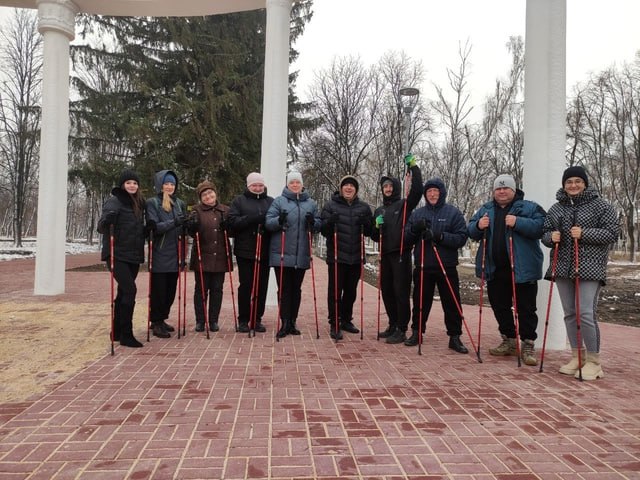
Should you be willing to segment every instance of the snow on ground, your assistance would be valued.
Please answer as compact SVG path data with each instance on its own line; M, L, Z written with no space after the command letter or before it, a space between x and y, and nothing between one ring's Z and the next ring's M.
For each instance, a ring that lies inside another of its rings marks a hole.
M11 239L2 238L0 241L0 261L6 261L15 259L35 257L36 253L36 242L34 238L23 239L23 247L15 247ZM65 247L66 254L76 254L92 252L98 252L100 247L98 243L90 245L83 241L76 241L72 242L66 242Z

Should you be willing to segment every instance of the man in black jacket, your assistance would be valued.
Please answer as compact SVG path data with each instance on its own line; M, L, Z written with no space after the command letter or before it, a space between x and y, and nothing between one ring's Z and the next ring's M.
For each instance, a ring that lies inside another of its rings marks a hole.
M340 180L340 191L335 193L330 201L325 204L321 213L321 234L327 238L327 260L329 277L327 294L329 321L332 327L330 333L331 337L337 340L342 338L341 329L351 333L359 333L359 329L352 324L353 305L356 299L357 287L361 274L361 269L363 257L361 236L370 236L372 227L372 216L370 206L365 202L360 200L357 196L359 185L355 177L348 175Z
M234 240L234 251L238 268L239 285L238 290L238 331L246 333L250 331L250 316L253 311L255 318L254 328L256 332L266 332L266 327L261 323L265 308L269 277L269 254L270 234L264 230L266 212L273 201L272 197L268 196L263 177L260 173L252 172L247 177L247 188L244 193L236 197L231 203L226 226ZM257 262L256 249L259 236L261 237L259 269L257 278L258 292L252 292L254 285L254 270Z
M408 154L403 158L410 174L410 189L407 198L402 198L401 185L399 179L383 176L380 181L383 199L383 204L374 211L375 227L372 232L372 239L381 244L379 271L381 292L389 322L387 329L379 334L379 338L386 338L386 343L395 344L405 342L410 315L411 267L411 248L400 248L403 240L403 229L409 217L421 199L422 189L422 177L414 155Z
M446 202L447 189L440 178L431 178L425 183L424 190L426 205L413 212L406 226L405 235L406 245L411 246L415 244L414 255L415 262L414 277L412 336L404 342L408 347L419 343L419 328L424 333L432 304L436 285L440 296L450 348L459 353L469 353L460 338L462 331L462 318L458 308L460 304L459 279L456 267L458 263L458 250L467 242L467 231L465 219L459 209Z

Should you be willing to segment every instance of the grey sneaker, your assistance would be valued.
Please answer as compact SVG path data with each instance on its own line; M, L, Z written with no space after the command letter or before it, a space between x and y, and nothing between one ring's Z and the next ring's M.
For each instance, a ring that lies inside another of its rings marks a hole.
M537 360L535 356L534 345L534 340L525 340L521 342L521 358L525 365L533 366L537 365Z
M508 338L504 335L502 335L502 343L494 348L490 348L489 351L490 354L496 356L516 356L516 342L515 338Z

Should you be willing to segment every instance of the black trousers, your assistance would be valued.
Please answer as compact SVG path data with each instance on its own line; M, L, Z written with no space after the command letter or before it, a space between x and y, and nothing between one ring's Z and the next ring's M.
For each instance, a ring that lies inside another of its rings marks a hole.
M389 321L389 326L400 330L406 332L408 327L411 312L410 307L411 275L412 262L411 261L411 251L404 251L401 262L399 252L392 252L382 255L380 267L381 277L380 282L381 294Z
M239 284L238 289L238 323L249 325L252 299L251 297L254 278L254 271L255 261L251 259L247 259L236 257L238 269ZM270 269L267 261L263 260L259 263L258 276L258 291L256 297L257 305L256 318L256 322L260 323L264 314L268 287Z
M282 268L278 267L273 267L278 285L278 292L280 315L280 319L284 322L285 319L295 323L297 319L301 301L301 288L304 278L306 270L287 267ZM280 278L282 273L282 283Z
M169 318L170 310L175 299L178 277L178 272L164 272L160 273L152 272L151 299L151 309L150 318L152 323L159 323Z
M500 333L509 338L516 338L515 325L512 307L512 282L510 269L502 269L497 271L493 279L487 282L487 291L491 307L498 323ZM536 311L537 281L527 283L516 283L516 292L517 310L519 322L519 335L522 340L534 340L538 337L536 331L538 320Z
M201 281L199 271L194 271L195 285L193 298L196 323L200 324L204 324L205 319L204 308L208 300L208 319L209 323L218 323L223 296L223 289L225 272L202 272L203 284ZM204 302L202 293L203 289L202 285L204 285Z
M361 264L350 265L338 263L337 270L337 297L339 321L342 323L351 322L353 315L353 305L356 299L358 282L361 275ZM328 288L327 295L328 315L331 324L335 321L336 289L336 271L334 263L328 263Z
M425 269L423 279L419 268L414 269L413 314L412 329L416 331L419 329L420 309L420 286L422 281L422 332L424 333L426 329L426 324L432 305L436 286L437 286L444 314L444 320L448 336L458 336L462 334L462 319L455 302L460 306L459 279L456 267L445 267L446 276L438 269ZM447 282L447 277L455 294L455 301Z
M117 284L117 293L114 302L114 322L113 329L115 338L120 338L121 332L131 335L132 329L132 320L137 292L136 279L139 272L139 264L117 261L116 259L113 270L114 278ZM110 268L109 264L106 265Z

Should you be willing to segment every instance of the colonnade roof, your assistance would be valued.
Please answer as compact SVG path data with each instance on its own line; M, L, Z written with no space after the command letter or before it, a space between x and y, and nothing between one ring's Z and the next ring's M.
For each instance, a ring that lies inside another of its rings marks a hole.
M180 17L219 14L265 8L267 0L139 0L71 0L78 7L80 12L94 14L116 16L176 16ZM23 8L37 8L37 0L0 0L0 6Z

